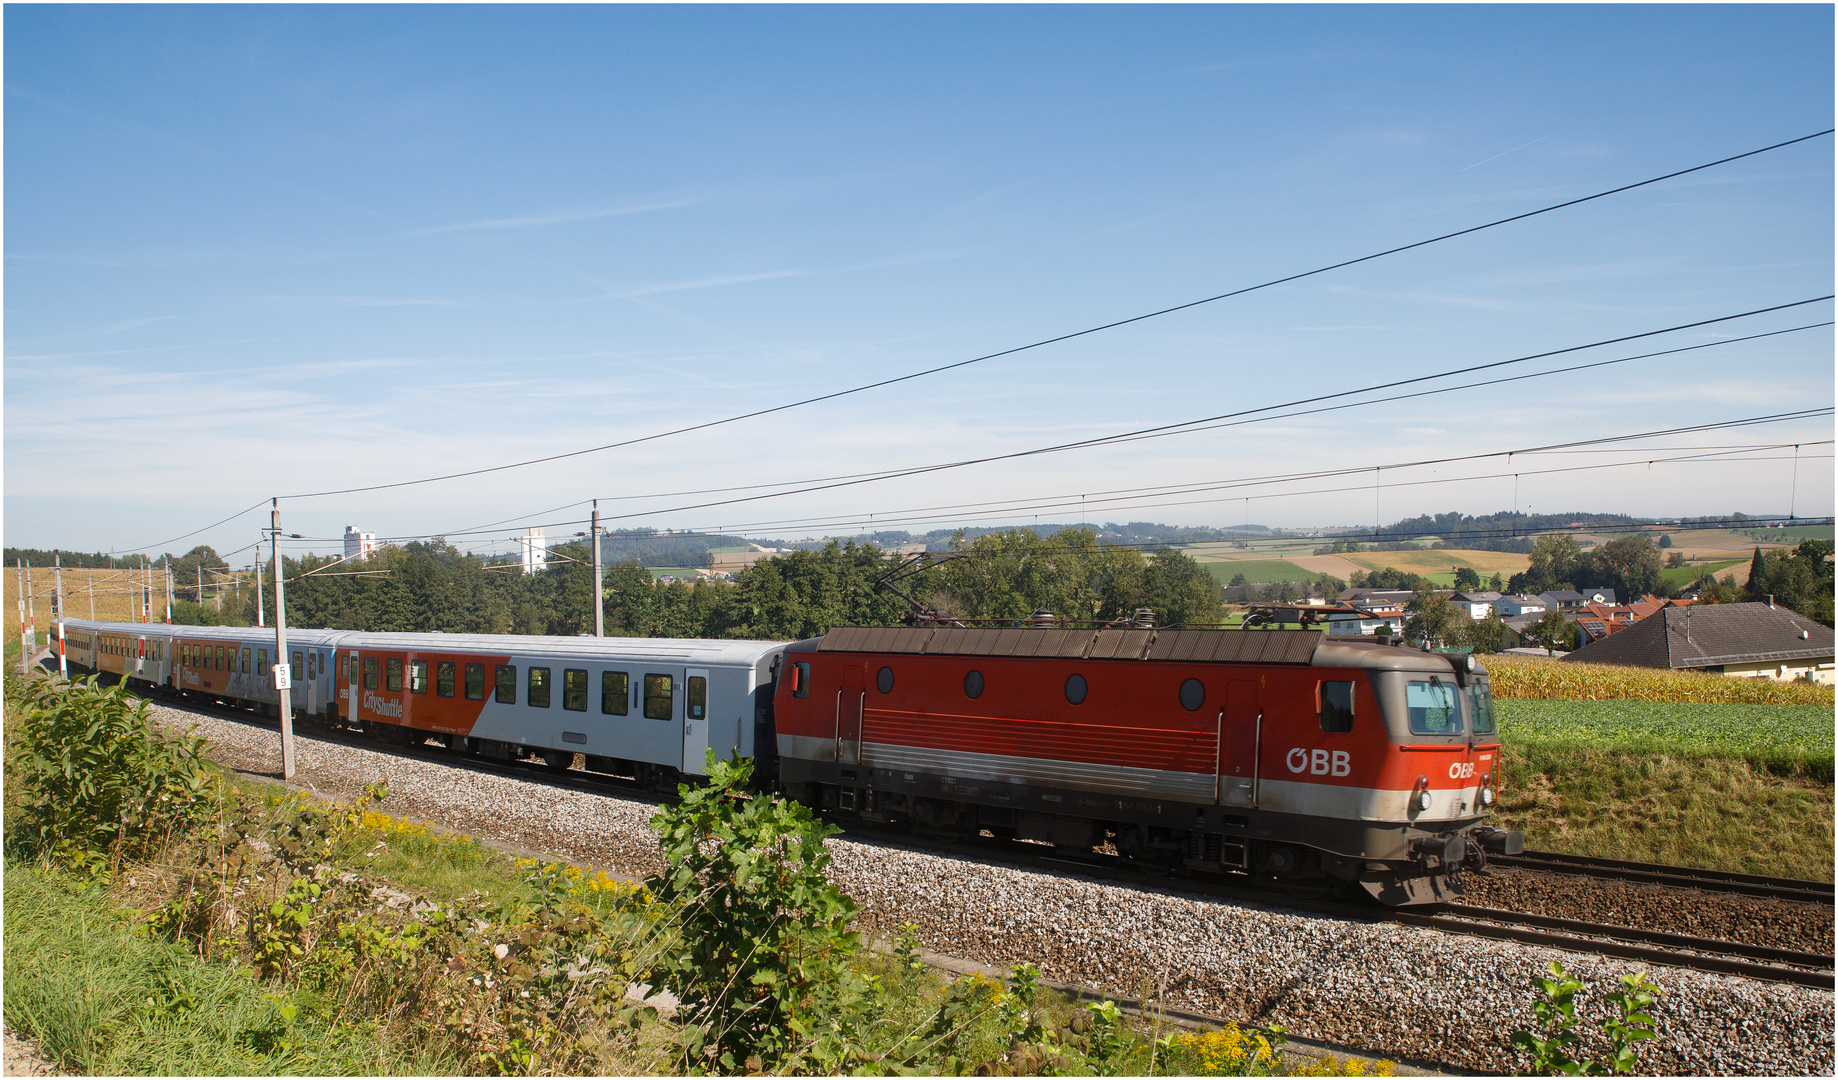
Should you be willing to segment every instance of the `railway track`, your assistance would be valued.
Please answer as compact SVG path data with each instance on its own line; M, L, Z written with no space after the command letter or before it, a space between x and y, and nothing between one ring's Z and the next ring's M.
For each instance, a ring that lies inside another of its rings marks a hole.
M985 838L974 842L930 837L839 821L849 838L1053 873L1072 872L1113 883L1258 904L1365 922L1387 922L1477 937L1558 948L1654 964L1830 990L1835 990L1834 957L1646 929L1459 905L1404 909L1383 909L1306 896L1276 896L1247 884L1179 877L1114 856L1064 852L1039 844ZM1831 903L1831 887L1822 883L1530 852L1522 857L1494 859L1495 863L1686 888L1704 888L1766 898L1813 899L1822 885L1826 904ZM550 768L533 762L505 762L463 755L428 746L391 746L347 731L314 725L300 732L308 737L577 790L656 802L672 797L610 776ZM155 699L239 722L268 727L274 722L234 707Z
M1680 867L1527 850L1519 856L1491 856L1490 865L1697 890L1831 906L1835 900L1833 883Z

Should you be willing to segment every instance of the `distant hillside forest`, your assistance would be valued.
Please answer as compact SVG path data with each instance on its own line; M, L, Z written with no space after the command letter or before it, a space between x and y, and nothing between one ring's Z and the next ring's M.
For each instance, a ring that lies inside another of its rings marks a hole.
M593 632L592 574L585 543L560 544L551 550L566 558L531 576L515 564L491 563L437 540L381 549L365 562L340 562L328 556L284 560L290 626L385 631L577 635ZM1207 572L1186 554L1099 544L1093 530L1062 530L1047 538L1026 530L1013 530L962 541L933 567L902 580L899 587L924 605L967 619L1025 620L1042 608L1073 619L1108 620L1152 608L1161 625L1216 622L1223 618L1222 591ZM876 591L874 582L899 564L876 545L832 542L815 551L795 551L761 561L737 573L735 581L659 582L636 560L604 568L604 628L608 635L786 640L817 636L837 625L895 625L912 606L893 591ZM245 591L242 610L218 612L186 602L175 605L175 622L254 624L256 596ZM266 621L273 624L272 588L262 590Z

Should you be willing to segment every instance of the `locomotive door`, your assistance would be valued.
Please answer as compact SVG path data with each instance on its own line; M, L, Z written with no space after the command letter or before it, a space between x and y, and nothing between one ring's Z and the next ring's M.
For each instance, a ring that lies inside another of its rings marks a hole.
M859 764L865 703L865 665L850 664L843 669L842 684L837 700L836 731L836 761L841 764Z
M1219 801L1225 805L1254 806L1256 782L1258 778L1257 762L1259 735L1258 683L1239 680L1227 682L1223 706L1218 717L1219 733Z

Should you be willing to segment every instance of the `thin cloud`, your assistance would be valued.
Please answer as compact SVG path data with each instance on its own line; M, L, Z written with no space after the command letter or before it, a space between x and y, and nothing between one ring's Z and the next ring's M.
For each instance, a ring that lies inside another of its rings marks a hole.
M549 226L674 209L696 204L701 200L691 199L669 201L603 209L501 218L436 226L411 231L405 235L427 235L474 231L502 230Z
M1480 166L1536 144L1550 138L1550 135L1546 135L1484 159L1461 169L1457 172L1465 172Z
M93 332L99 336L107 336L126 332L146 326L177 319L177 315L162 316L123 320L100 327Z
M650 286L608 294L615 299L632 299L665 293L687 291L795 277L807 276L809 272L802 269L786 269L752 274L731 275Z
M246 298L250 300L273 301L353 307L460 306L455 300L439 297L382 297L347 295L254 295Z

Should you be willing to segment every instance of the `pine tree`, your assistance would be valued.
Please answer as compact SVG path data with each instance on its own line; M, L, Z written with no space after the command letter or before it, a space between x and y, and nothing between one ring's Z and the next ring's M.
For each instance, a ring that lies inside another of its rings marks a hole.
M1754 550L1746 586L1749 593L1753 596L1759 596L1765 591L1766 577L1765 561L1761 550L1758 545Z

